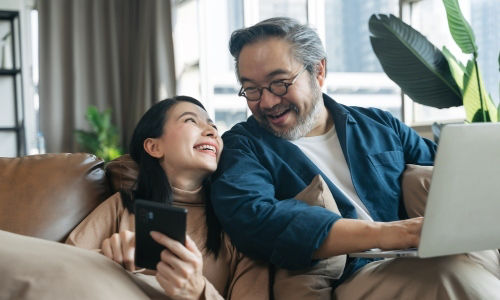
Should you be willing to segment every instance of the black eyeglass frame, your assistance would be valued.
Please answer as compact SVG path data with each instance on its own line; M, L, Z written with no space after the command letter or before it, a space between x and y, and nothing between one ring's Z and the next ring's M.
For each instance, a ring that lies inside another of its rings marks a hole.
M245 93L245 89L242 86L238 94L238 96L243 97L244 97L249 101L253 102L260 101L262 96L263 90L266 89L271 93L274 95L279 96L283 96L287 94L288 92L288 88L292 85L294 84L297 79L307 68L305 66L301 71L296 74L293 78L287 80L292 80L289 82L284 82L283 80L271 81L267 87L255 87L259 93L259 97L256 99L249 99ZM285 89L284 93L275 93L271 88L272 85L279 82L279 83L283 83Z

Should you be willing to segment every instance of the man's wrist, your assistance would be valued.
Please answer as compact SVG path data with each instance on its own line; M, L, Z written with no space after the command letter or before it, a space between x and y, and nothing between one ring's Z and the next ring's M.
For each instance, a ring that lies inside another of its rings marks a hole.
M383 229L387 224L383 222L371 222L371 228L370 233L373 238L374 236L374 240L373 242L376 246L374 247L382 249Z

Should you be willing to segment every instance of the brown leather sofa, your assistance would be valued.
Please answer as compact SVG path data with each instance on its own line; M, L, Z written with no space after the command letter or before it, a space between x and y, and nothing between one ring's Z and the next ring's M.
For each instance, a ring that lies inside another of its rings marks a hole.
M135 164L127 154L107 164L101 159L93 155L84 153L65 153L63 154L52 154L36 155L13 158L0 158L0 230L56 241L63 242L71 231L96 207L110 195L119 189L131 185L136 175Z

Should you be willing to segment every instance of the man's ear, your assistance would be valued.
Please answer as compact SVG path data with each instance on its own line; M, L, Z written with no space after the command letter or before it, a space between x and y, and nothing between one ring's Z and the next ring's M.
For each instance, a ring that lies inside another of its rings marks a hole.
M163 157L163 152L159 144L159 140L154 138L148 138L144 141L143 146L144 148L147 153L153 157L157 158L159 159Z
M325 82L326 72L326 59L323 59L317 64L316 69L316 78L318 81L318 85L322 88Z

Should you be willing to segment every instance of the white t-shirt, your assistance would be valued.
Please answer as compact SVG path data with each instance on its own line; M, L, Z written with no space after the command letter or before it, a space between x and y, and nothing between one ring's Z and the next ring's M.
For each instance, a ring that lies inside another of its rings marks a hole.
M354 188L351 177L350 171L342 151L335 127L334 125L326 134L318 136L300 138L291 142L300 148L305 155L338 187L340 191L344 193L354 206L358 215L358 219L374 221L369 214L365 206L361 201Z

